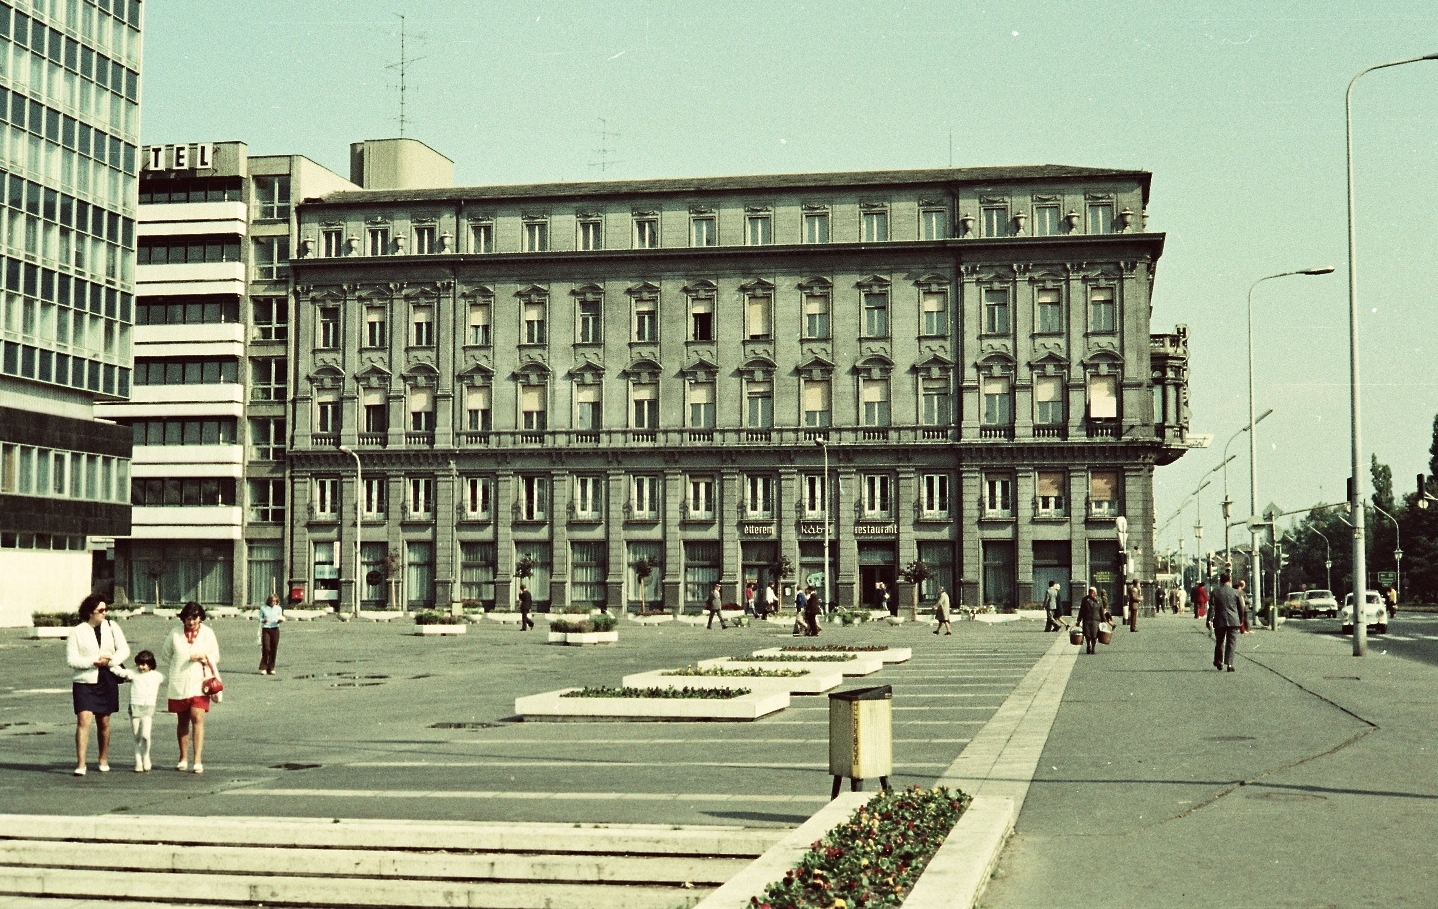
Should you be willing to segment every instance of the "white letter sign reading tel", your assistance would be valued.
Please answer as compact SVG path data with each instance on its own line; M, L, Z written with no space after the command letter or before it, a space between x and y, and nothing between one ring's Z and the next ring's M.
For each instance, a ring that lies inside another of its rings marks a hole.
M212 143L192 143L186 144L150 146L146 149L146 170L207 170L213 168L212 153Z

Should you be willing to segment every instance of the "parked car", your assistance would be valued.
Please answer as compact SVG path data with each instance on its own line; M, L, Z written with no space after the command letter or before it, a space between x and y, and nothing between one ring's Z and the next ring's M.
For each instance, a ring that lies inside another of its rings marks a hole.
M1336 617L1339 610L1338 602L1330 590L1315 589L1288 593L1286 600L1286 609L1289 617L1300 616L1304 618L1320 615Z
M1386 633L1388 629L1388 615L1386 606L1381 595L1377 591L1367 590L1362 615L1364 624L1373 628L1376 634ZM1346 596L1340 615L1343 634L1352 634L1354 624L1353 595L1350 591Z

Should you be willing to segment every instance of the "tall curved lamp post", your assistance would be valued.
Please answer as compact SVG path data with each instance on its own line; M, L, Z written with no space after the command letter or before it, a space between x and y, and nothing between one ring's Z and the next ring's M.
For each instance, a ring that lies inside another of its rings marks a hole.
M1333 266L1322 266L1273 274L1259 278L1250 287L1247 300L1248 382L1248 408L1250 495L1250 520L1257 516L1256 428L1254 383L1253 306L1253 294L1260 283L1277 278L1300 275L1311 276L1330 274L1336 270ZM1258 539L1259 532L1256 525L1251 525L1250 571L1249 590L1257 605L1261 607L1262 595L1259 578ZM1270 612L1270 627L1276 631L1276 609Z
M1349 501L1353 516L1353 592L1356 617L1366 599L1365 522L1360 479L1362 475L1359 380L1360 370L1358 339L1358 294L1357 290L1355 204L1351 103L1354 86L1361 77L1376 70L1430 60L1438 60L1438 53L1371 66L1357 73L1350 82L1345 93L1345 141L1346 148L1348 288L1349 294L1351 453L1351 478ZM1362 621L1354 621L1353 656L1366 655L1366 627Z
M1233 434L1225 445L1223 451L1223 464L1224 500L1222 504L1224 523L1224 560L1226 569L1231 569L1231 553L1230 534L1232 503L1229 493L1227 464L1237 456L1228 456L1228 447L1242 434L1250 431L1254 425L1258 425L1275 411L1271 408L1260 415L1256 419Z

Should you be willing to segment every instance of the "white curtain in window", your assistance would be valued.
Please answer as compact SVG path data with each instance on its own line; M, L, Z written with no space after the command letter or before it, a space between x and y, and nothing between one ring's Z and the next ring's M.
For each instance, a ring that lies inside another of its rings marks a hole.
M1089 394L1090 418L1116 418L1118 401L1117 394L1117 376L1096 375L1089 378Z

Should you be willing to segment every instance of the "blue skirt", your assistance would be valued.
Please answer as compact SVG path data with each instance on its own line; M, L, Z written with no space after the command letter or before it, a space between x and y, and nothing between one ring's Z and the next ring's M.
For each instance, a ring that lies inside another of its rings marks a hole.
M89 712L97 716L105 716L119 712L119 685L117 677L101 667L98 682L91 684L77 682L72 684L72 698L75 713Z

